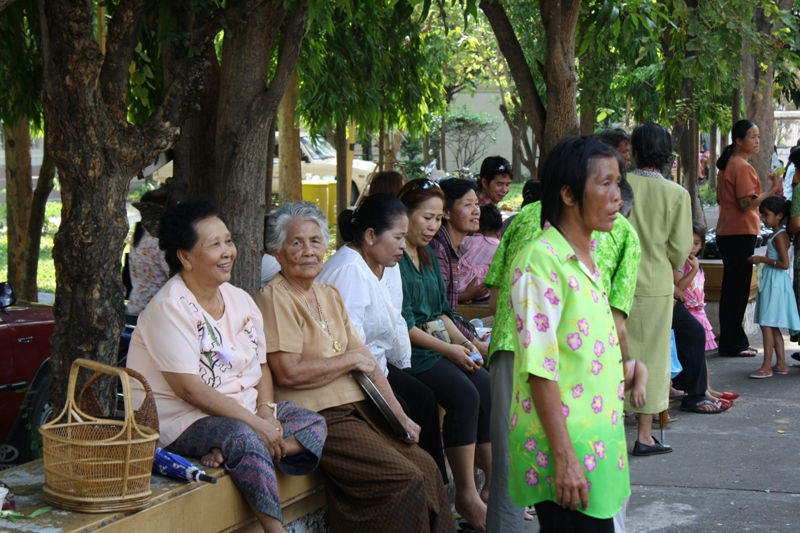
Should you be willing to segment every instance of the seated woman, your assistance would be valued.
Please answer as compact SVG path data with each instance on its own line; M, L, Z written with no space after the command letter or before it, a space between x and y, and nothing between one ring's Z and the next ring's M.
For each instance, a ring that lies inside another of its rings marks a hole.
M210 202L184 202L168 209L161 221L159 241L171 270L176 273L153 298L140 316L130 344L127 365L145 376L155 394L160 426L160 445L171 452L201 458L206 466L224 466L256 515L265 532L283 532L280 500L275 474L275 464L286 474L304 475L316 469L327 432L322 416L289 402L275 403L271 373L266 361L266 347L262 316L251 297L228 283L237 252L216 205ZM139 387L135 392L134 401L140 402L145 392Z
M472 357L478 350L453 323L451 309L437 259L428 245L440 227L444 209L444 194L439 186L426 178L410 181L401 191L399 198L410 210L406 249L400 263L403 286L403 315L406 321L412 346L411 367L406 370L433 390L438 402L446 411L442 430L446 457L452 470L456 487L455 509L480 531L485 531L486 510L491 474L491 451L489 433L489 422L491 407L489 373L482 368L483 360L479 355ZM479 495L475 485L473 469L476 465L485 472L487 481Z
M614 532L613 519L630 493L627 453L623 423L623 369L620 345L602 277L593 256L592 231L611 232L621 206L620 183L624 164L616 151L592 138L567 138L551 150L542 168L541 235L524 246L511 263L507 280L511 287L511 306L516 317L514 374L509 441L510 456L509 492L518 506L534 505L542 531Z
M483 284L474 279L464 290L459 290L462 255L466 252L463 244L467 236L479 230L480 209L472 180L452 178L440 182L440 190L444 193L445 199L441 227L429 244L436 258L445 284L447 300L451 310L456 313L459 303L469 304L473 300L488 297L490 292ZM488 343L482 342L474 336L466 324L455 319L456 328L476 347L478 352L484 356L488 355Z
M320 272L329 237L327 221L319 208L308 202L285 203L273 213L267 230L266 247L281 264L281 271L256 295L256 301L264 316L265 328L270 334L267 344L270 366L276 382L276 398L293 402L322 414L328 426L328 436L320 466L325 475L329 526L333 532L373 532L390 530L415 532L454 531L449 504L434 460L416 445L420 429L402 410L375 358L361 339L336 288L314 281ZM361 370L373 381L407 432L408 441L398 439L375 407L368 400L351 374Z
M402 315L403 291L398 261L402 257L408 225L407 208L394 196L386 194L371 194L355 211L345 210L338 217L338 233L347 244L339 249L324 265L317 281L334 285L341 294L352 323L376 360L405 412L421 426L419 445L435 459L446 485L448 480L443 451L437 402L433 392L425 385L402 370L411 366L411 347L406 322Z

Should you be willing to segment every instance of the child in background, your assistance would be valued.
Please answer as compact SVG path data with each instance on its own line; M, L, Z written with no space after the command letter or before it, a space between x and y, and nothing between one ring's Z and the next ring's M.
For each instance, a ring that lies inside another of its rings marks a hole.
M483 283L500 241L499 234L503 223L501 214L496 205L491 203L481 207L479 233L464 238L461 245L460 275L458 291L463 292L475 279L479 285Z
M704 310L706 304L704 291L705 275L702 268L699 264L699 259L703 252L705 244L706 228L700 221L693 221L693 245L690 256L682 267L674 273L675 291L675 296L683 302L687 310L698 320L705 330L705 351L717 349L716 339L711 325ZM739 397L738 394L727 392L718 392L712 389L710 383L710 374L707 378L708 387L706 391L707 399L720 405L723 410L729 409L732 405L733 400Z
M785 357L783 337L779 328L787 328L792 334L800 330L800 319L790 277L787 271L789 264L788 252L790 241L784 226L788 221L790 209L789 202L776 194L765 199L759 206L761 218L765 225L774 231L767 244L767 254L763 256L751 256L748 261L759 266L759 287L754 316L754 322L760 325L764 341L764 360L761 367L757 372L750 374L750 378L760 379L773 377L773 373L783 375L788 373ZM776 355L776 365L772 367L772 357L773 349Z

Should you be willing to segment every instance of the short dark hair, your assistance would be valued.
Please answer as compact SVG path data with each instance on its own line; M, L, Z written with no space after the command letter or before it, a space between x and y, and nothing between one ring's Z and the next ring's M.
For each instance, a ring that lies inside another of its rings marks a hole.
M214 217L222 219L218 205L212 200L205 199L184 202L168 207L161 219L159 227L159 248L165 252L165 258L172 274L183 271L183 266L177 255L178 250L190 251L198 242L199 236L196 230L196 224L205 219Z
M369 189L369 195L385 194L389 194L396 197L404 183L404 178L399 172L393 171L384 171L375 175L370 182Z
M488 185L497 175L504 174L512 175L512 167L508 160L500 156L489 156L484 159L481 165L480 172L478 178L478 188L481 189L481 179L485 179Z
M782 222L784 226L787 224L790 217L790 211L791 203L779 195L772 195L763 200L763 201L759 206L759 212L763 215L767 210L777 215L779 214L783 215Z
M673 157L673 143L671 133L663 126L650 122L645 122L635 127L631 136L631 146L634 158L637 168L649 167L656 168L660 171L666 167L671 161Z
M800 164L800 146L795 146L790 149L790 153L788 159L789 162L794 164L796 168L796 172L800 171Z
M704 223L698 220L692 221L693 235L697 235L700 239L701 243L700 251L699 249L697 256L698 258L702 256L705 249L707 229Z
M561 188L568 187L582 211L586 182L594 167L594 160L607 157L614 158L619 166L620 176L624 173L624 163L616 150L593 137L583 136L564 139L555 146L546 157L542 170L542 203L541 225L543 229L546 222L558 227L562 210Z
M362 243L366 230L372 228L376 235L380 235L392 227L399 217L407 216L409 210L399 199L392 195L380 193L367 196L358 208L354 210L348 209L342 212L338 217L337 223L339 234L344 242Z
M598 135L598 140L612 147L612 148L617 149L621 143L625 142L630 143L631 139L630 135L622 128L611 128L605 130Z
M470 180L455 178L449 178L438 182L441 189L445 196L445 203L444 207L451 210L456 201L464 197L468 192L477 190L476 189L474 182Z
M540 200L541 196L541 182L535 178L529 178L523 186L522 195L522 207Z
M500 232L504 223L499 209L493 202L480 207L480 227L479 232L483 234L490 232L495 234Z

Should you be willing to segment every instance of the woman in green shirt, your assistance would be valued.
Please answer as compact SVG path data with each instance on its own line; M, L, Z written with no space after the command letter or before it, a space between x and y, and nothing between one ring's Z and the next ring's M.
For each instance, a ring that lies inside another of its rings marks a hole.
M455 509L478 531L485 531L486 510L491 474L491 448L489 436L489 418L491 410L489 374L482 366L483 362L475 347L456 327L452 321L452 311L448 303L445 285L437 261L429 244L441 225L445 195L434 181L419 178L406 184L397 196L409 209L409 221L406 248L399 264L403 285L403 315L407 322L412 347L411 368L405 370L432 389L439 405L446 409L442 431L445 453L452 470L456 489ZM474 480L474 466L483 470L487 481L479 495Z
M623 369L619 341L605 287L593 253L596 243L592 231L611 232L621 206L620 183L624 164L615 150L591 138L567 138L552 150L543 166L542 234L518 253L510 268L511 304L516 325L513 393L511 403L509 493L517 506L535 505L542 531L614 532L612 517L619 512L630 491L625 435L623 425Z

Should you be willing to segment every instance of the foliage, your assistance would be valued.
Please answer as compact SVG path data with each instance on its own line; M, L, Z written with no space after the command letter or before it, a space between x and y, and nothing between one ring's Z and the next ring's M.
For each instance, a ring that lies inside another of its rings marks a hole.
M54 293L56 286L55 270L52 255L53 241L61 215L61 202L48 202L46 206L45 219L43 226L37 276L38 290L41 292ZM0 280L5 280L7 276L7 231L0 231ZM6 202L1 202L0 207L0 219L5 220Z
M717 205L717 190L707 185L699 188L698 193L701 202L703 206L713 206Z
M426 44L429 36L421 31L422 12L408 0L381 0L373 2L340 2L322 3L309 21L309 28L298 65L300 75L299 112L312 133L321 133L328 127L354 119L362 130L373 131L378 129L382 119L387 130L397 127L411 133L425 131L427 116L441 107L442 67L440 56L427 54Z
M494 141L498 125L495 117L483 112L477 113L463 106L449 110L445 118L445 127L447 142L446 148L455 161L456 168L471 167L485 155L487 142ZM431 125L431 130L438 130L441 126L441 116L434 116ZM431 139L431 150L438 150L438 139Z
M35 133L41 132L43 127L43 116L40 95L42 84L42 69L39 46L38 9L36 0L18 0L0 13L0 120L12 127L26 115L30 120Z

